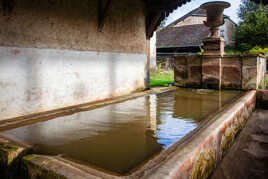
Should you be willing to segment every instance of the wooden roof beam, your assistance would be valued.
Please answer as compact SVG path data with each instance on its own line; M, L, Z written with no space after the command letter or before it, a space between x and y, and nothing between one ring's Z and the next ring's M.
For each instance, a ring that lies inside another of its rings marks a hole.
M111 4L112 0L107 0L105 4L104 5L104 9L103 6L103 0L98 0L98 31L101 32L104 25L104 20L107 15L107 12Z

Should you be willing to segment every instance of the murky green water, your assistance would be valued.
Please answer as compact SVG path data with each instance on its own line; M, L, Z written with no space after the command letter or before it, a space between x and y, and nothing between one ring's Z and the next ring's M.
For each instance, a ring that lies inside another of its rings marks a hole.
M210 91L178 89L179 90L158 94L154 94L138 98L117 104L111 105L90 111L80 112L72 115L56 118L51 120L30 125L3 132L2 134L11 138L34 146L37 153L51 155L61 155L65 157L74 159L90 165L121 174L129 172L154 154L166 148L180 139L199 125L200 121L223 105L243 93L236 91Z

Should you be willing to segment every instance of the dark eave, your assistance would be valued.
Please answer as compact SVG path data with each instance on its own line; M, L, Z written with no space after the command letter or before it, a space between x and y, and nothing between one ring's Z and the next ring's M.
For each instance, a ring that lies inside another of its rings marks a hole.
M184 4L191 1L192 0L142 0L145 2L146 6L146 24L147 36L148 40L151 36L152 38L153 33L157 28L160 25L161 21L165 19L165 17L166 17L176 9Z

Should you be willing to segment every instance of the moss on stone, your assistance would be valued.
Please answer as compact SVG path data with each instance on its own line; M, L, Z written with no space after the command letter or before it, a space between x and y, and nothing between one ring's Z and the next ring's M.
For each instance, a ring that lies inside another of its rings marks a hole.
M39 165L38 162L36 164L34 160L37 160L39 156L37 155L29 155L24 157L23 157L21 170L21 174L26 178L33 179L37 178L46 179L52 179L50 178L57 179L65 179L67 178L63 176L59 174L58 174L54 171L50 170L47 168L45 162L43 165Z
M38 155L34 154L29 154L31 155L27 155L22 158L25 160L30 160L38 157Z
M224 154L230 146L234 139L235 135L234 129L232 128L228 128L230 129L227 129L223 137L222 138L220 146L222 155L223 156Z
M25 148L20 147L8 142L4 143L0 143L0 166L3 168L7 168L13 161L24 149Z
M208 151L200 153L198 160L195 162L193 170L192 169L191 179L205 179L209 177L212 173L214 169L214 153L212 151L208 150Z
M0 178L19 178L17 177L16 177L19 171L20 163L22 156L26 155L30 150L29 149L16 144L11 142L10 141L3 138L0 138Z

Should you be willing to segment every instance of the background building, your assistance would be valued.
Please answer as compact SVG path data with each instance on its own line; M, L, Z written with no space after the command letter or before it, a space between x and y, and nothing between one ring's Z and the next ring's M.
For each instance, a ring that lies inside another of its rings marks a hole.
M172 56L177 54L188 53L196 53L201 51L202 45L202 40L207 37L210 33L209 28L205 26L203 22L206 21L206 10L199 8L197 8L180 18L175 21L166 27L156 32L156 41L157 55L158 57L167 56ZM219 33L225 40L225 45L230 45L230 46L234 45L234 36L236 24L227 16L224 16L225 23L219 28Z

